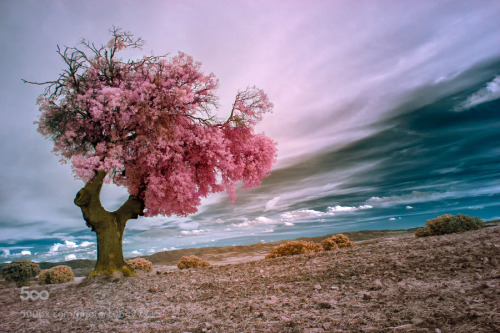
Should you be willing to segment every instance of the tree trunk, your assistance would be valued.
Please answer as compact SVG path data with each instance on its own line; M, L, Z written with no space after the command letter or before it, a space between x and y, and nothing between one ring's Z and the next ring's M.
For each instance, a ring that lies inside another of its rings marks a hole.
M73 203L81 208L83 216L87 225L96 233L97 239L97 260L95 268L90 276L101 274L110 275L117 273L127 276L133 275L130 268L126 263L123 257L122 244L122 238L126 223L130 219L136 219L139 215L143 215L144 204L140 199L130 196L128 200L115 212L108 212L102 206L100 200L100 192L103 184L103 180L106 175L105 171L98 171L94 180L86 184L77 194Z

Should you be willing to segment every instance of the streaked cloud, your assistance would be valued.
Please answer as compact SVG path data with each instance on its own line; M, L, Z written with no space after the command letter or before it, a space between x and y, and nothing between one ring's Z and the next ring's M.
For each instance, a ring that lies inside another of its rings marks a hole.
M471 95L463 102L454 109L457 111L463 111L471 108L480 104L495 100L500 98L500 76L496 76L493 80L487 83L485 87L476 92Z

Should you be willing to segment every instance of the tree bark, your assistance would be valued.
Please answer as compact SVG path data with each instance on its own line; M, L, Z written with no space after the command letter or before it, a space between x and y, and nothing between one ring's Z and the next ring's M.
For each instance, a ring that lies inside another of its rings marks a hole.
M102 206L100 200L100 193L106 173L102 170L98 171L94 180L86 184L77 194L73 203L81 208L83 217L85 219L87 226L96 232L97 240L97 262L94 270L89 276L101 274L110 275L117 273L127 276L132 275L132 271L123 258L122 243L122 238L126 223L130 219L135 219L143 215L144 205L143 201L138 198L131 196L117 211L113 212L106 211Z

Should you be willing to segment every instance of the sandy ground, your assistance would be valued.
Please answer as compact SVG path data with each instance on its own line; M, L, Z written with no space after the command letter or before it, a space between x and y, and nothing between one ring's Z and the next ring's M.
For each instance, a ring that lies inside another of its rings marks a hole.
M47 300L20 300L20 288L7 288L0 291L0 331L14 332L37 331L43 332L98 331L133 332L500 332L500 227L496 226L478 231L417 239L407 234L357 243L354 248L274 259L261 259L253 254L236 263L239 259L222 258L220 263L207 268L180 271L171 266L155 263L156 270L153 274L128 278L86 279L67 284L44 286L31 286L29 290L48 291L50 295Z

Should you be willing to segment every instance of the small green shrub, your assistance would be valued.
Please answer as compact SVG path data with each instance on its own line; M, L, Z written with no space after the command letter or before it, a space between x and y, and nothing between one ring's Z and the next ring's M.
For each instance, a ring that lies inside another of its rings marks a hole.
M18 287L23 286L29 286L29 280L37 275L40 271L39 265L31 260L23 259L15 260L3 269L3 275L6 281L14 281Z
M272 250L265 258L273 258L300 254L318 252L322 251L322 247L318 244L313 242L307 241L290 241L275 247Z
M351 240L350 242L348 237L342 234L336 234L338 235L334 235L331 237L326 239L321 242L321 246L327 251L330 251L339 248L348 247L352 247L355 245L354 244Z
M133 271L139 271L150 272L153 270L153 266L151 262L143 258L137 258L133 259L127 260L127 263Z
M424 237L436 235L441 235L453 233L463 232L472 230L476 230L480 229L484 227L484 223L480 217L471 217L467 215L463 214L452 215L450 214L446 214L433 219L431 219L426 221L426 227L418 229L414 236L419 237Z
M178 263L177 266L180 269L184 269L202 267L206 267L211 266L209 262L203 259L193 255L189 256L183 256Z
M72 271L71 267L64 265L60 265L41 271L38 277L38 284L44 285L47 284L57 284L62 283L69 282L74 280L74 275Z

